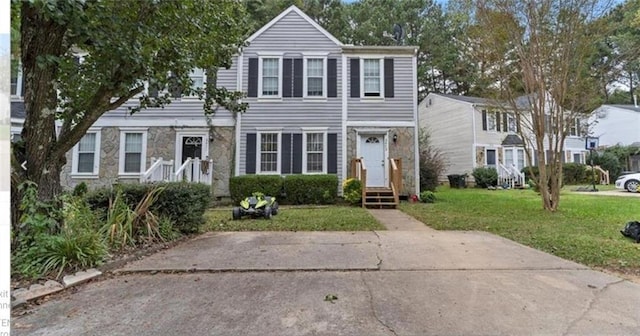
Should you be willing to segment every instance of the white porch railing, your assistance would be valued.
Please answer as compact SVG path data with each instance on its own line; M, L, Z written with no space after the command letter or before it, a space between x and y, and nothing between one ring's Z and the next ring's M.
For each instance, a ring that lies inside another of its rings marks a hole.
M147 171L142 174L140 178L140 183L159 182L166 182L181 181L199 183L203 183L208 185L212 185L213 167L213 159L188 158L176 171L173 160L164 160L161 158L156 159L152 158L152 164Z
M157 182L161 181L165 182L172 181L172 177L174 170L174 160L165 160L161 157L156 159L152 157L151 159L153 163L152 164L147 171L143 173L140 177L140 183Z
M212 185L213 167L213 159L188 158L178 169L174 174L174 181L183 181L199 183L203 183L208 185Z
M520 187L524 186L525 182L525 177L524 173L520 172L513 164L510 166L506 166L500 163L499 163L497 168L498 172L498 185L501 186L507 185L511 188Z

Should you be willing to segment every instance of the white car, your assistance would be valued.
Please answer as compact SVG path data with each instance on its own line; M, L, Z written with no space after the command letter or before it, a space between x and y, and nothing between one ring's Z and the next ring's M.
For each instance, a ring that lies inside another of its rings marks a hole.
M619 176L615 182L615 187L618 189L622 189L626 190L630 192L640 192L638 188L640 185L640 173L633 173Z

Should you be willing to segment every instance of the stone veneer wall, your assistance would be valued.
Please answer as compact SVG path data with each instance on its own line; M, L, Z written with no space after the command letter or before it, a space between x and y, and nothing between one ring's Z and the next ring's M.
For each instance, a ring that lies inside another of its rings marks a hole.
M403 190L401 191L401 195L410 195L415 193L415 188L416 184L414 171L415 167L414 127L398 127L394 128L382 127L379 129L388 129L389 152L390 158L398 158L402 159ZM346 168L349 173L351 159L355 158L357 154L357 129L362 127L348 127L347 132L347 166ZM395 133L397 136L397 141L395 144L392 139ZM374 129L376 128L366 127L368 129Z
M72 157L73 149L66 154L67 163L63 168L61 175L61 183L63 187L72 188L78 184L84 182L91 187L109 186L115 183L137 183L139 178L135 177L126 178L118 176L119 166L120 129L117 127L102 127L101 133L99 174L97 178L75 177L71 176L72 164ZM171 127L149 127L147 135L147 150L146 165L147 169L152 163L151 158L156 158L161 157L166 160L171 160L175 159L175 130Z
M234 127L212 127L210 133L213 138L213 142L209 145L209 155L213 160L213 169L214 173L213 178L213 197L225 197L230 196L229 187L229 179L233 174L235 158L235 147L235 136Z

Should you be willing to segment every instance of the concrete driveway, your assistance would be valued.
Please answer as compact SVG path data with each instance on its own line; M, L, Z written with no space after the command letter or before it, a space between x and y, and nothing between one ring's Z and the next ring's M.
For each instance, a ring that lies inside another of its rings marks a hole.
M207 234L173 248L132 263L118 271L119 276L81 286L77 293L62 295L35 308L32 312L12 319L13 335L390 335L640 335L640 285L619 279L487 233L475 232L379 231L375 232L255 232Z

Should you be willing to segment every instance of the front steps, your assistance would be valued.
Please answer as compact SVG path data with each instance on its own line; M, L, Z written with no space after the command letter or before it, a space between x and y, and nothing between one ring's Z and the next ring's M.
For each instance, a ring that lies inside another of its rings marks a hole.
M378 188L368 187L365 191L365 197L363 201L363 207L367 208L384 209L395 209L398 204L396 197L392 188Z

